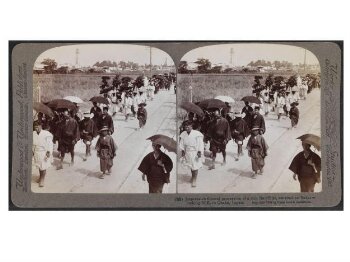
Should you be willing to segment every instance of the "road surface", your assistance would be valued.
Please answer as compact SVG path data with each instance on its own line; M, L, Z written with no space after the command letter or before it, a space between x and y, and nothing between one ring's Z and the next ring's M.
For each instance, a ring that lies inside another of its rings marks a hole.
M199 171L196 188L192 188L190 182L190 171L178 163L178 193L249 193L294 192L300 192L299 182L293 180L292 173L288 168L293 158L298 152L302 151L301 142L295 138L303 134L308 133L320 135L320 92L318 88L310 94L305 101L300 101L299 105L300 117L297 128L293 129L288 129L290 126L290 119L285 117L278 122L276 114L272 112L265 118L266 126L266 132L264 136L269 147L268 154L265 160L264 174L259 176L255 179L251 178L252 172L251 165L251 161L245 149L247 138L244 142L244 156L237 161L235 161L237 146L231 139L227 146L227 164L222 167L222 154L218 154L216 161L216 169L212 170L207 170L210 163L209 158L206 158L205 165ZM316 185L315 192L320 192L322 187L321 183ZM209 156L209 151L204 153Z
M111 175L106 175L104 179L99 179L100 171L99 160L96 155L96 150L92 150L92 155L86 162L82 161L85 154L85 146L80 140L75 147L75 162L74 166L70 166L70 154L66 154L63 169L61 170L56 170L55 166L58 162L57 156L53 167L47 170L45 182L45 187L39 188L36 182L38 178L38 170L33 167L32 176L32 191L39 193L148 193L148 185L147 181L142 181L141 173L137 169L143 157L152 150L151 142L147 138L155 134L162 134L167 135L175 139L176 125L175 119L176 115L176 96L172 88L170 91L160 91L155 96L154 100L147 102L148 119L145 128L137 132L138 120L132 118L126 123L122 114L118 113L114 118L115 133L112 135L117 144L118 148ZM173 153L165 152L173 159L174 167L170 177L171 183L164 186L163 193L175 193L176 189L176 155ZM94 139L92 149L98 140Z

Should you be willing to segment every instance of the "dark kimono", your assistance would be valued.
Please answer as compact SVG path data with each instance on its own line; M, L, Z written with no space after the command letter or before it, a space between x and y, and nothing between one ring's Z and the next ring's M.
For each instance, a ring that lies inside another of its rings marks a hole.
M263 168L265 164L264 159L267 155L267 152L268 146L263 136L259 134L255 136L251 135L249 139L247 144L247 148L249 155L251 158L252 168L254 172L262 171Z
M210 139L210 151L215 152L222 152L226 150L226 146L227 142L231 139L231 134L229 122L224 118L223 119L222 117L218 119L213 121L210 126L208 132L208 136Z
M84 118L80 123L80 135L83 140L84 143L89 142L90 142L94 139L93 138L97 136L97 129L93 120L89 118Z
M243 119L244 119L244 120L247 124L250 129L251 127L252 116L253 108L250 106L246 106L242 109L241 113L243 114L244 113L245 115Z
M102 111L100 107L92 107L90 111L90 113L93 113L94 115L92 119L95 123L96 127L98 123L98 120L100 117L102 113Z
M105 173L106 171L110 171L110 170L113 165L113 159L116 155L117 146L116 145L113 139L110 135L103 136L105 137L100 136L96 144L97 155L100 159L100 168L101 172Z
M301 192L314 192L314 187L317 181L319 181L320 177L321 165L321 158L315 153L311 151L308 157L309 158L305 158L304 152L302 151L295 156L290 165L289 168L291 171L298 175L298 179L300 183ZM310 160L315 164L316 170L315 170L313 166L309 165L308 162Z
M141 172L147 176L147 180L149 184L149 193L162 193L164 183L169 183L170 173L173 167L173 163L169 156L162 152L161 152L159 157L156 159L153 152L151 152L145 156L141 162L140 166L138 168ZM161 160L165 167L166 172L164 172L163 167L158 165L158 160Z
M104 127L107 126L109 129L109 134L113 134L114 132L114 125L113 120L111 116L107 114L108 115L101 115L98 120L98 125L97 123L98 130L100 130Z
M139 121L139 126L140 128L144 126L146 124L147 118L147 110L144 108L140 108L142 107L138 108L137 114L137 118Z
M297 125L298 124L299 116L299 111L297 107L291 107L289 114L289 116L291 120L291 126L293 127Z
M254 115L251 118L251 124L250 128L252 129L254 127L259 127L262 133L263 134L264 134L266 129L265 126L265 122L264 117L260 114L259 113Z
M247 124L244 119L240 118L235 118L234 120L230 121L230 126L232 138L234 139L237 144L243 144L243 140L247 137L249 136L250 130Z
M58 125L58 133L57 137L59 142L58 149L61 153L65 153L72 152L77 141L79 141L80 137L79 126L77 122L74 118L70 117L68 119L64 119L59 122Z

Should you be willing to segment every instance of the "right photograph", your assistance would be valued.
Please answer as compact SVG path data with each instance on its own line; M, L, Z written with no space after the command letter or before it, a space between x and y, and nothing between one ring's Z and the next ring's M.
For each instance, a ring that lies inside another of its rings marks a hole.
M315 55L306 49L290 44L254 43L210 45L194 49L184 55L178 65L177 94L178 144L177 193L265 193L322 192L321 156L321 91L320 80L321 74L319 61Z

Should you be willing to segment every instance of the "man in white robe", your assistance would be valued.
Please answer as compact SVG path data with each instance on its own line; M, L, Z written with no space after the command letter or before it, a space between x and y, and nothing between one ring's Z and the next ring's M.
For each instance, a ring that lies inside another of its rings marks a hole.
M180 135L180 140L179 147L182 152L182 161L185 165L191 169L192 176L191 181L192 187L196 187L196 182L198 174L198 170L203 166L204 158L204 144L203 140L204 136L201 132L192 129L192 121L185 121L183 124L185 130Z
M46 130L42 130L41 124L37 121L34 122L33 141L33 146L32 148L35 166L39 169L39 175L40 173L39 182L39 187L43 187L46 174L46 169L50 167L53 161L52 153L53 151L53 136L50 132Z

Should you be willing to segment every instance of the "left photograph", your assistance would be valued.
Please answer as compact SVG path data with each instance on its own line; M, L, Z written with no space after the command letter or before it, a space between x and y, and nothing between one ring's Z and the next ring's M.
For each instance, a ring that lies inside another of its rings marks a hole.
M176 154L177 150L176 135L176 68L170 56L165 52L157 48L145 45L127 44L78 44L61 46L44 51L36 60L33 70L33 138L32 177L31 190L35 193L176 193Z

